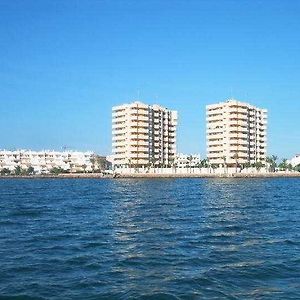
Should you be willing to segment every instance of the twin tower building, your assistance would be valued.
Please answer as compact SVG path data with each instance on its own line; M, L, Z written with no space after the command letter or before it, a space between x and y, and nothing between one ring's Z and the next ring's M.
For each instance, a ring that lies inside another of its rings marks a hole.
M157 166L164 167L173 166L176 154L176 138L178 119L178 115L177 111L170 110L159 105L149 105L139 102L133 102L133 103L112 107L112 136L113 159L115 167L142 167ZM228 166L243 165L250 165L258 162L265 163L266 158L267 140L267 110L258 108L249 104L232 99L221 103L206 106L206 128L207 150L207 158L210 164L217 166L225 164Z

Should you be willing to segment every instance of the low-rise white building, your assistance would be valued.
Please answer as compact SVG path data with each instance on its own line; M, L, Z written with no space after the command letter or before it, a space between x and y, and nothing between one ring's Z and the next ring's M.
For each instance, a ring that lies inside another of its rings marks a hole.
M5 150L0 150L0 170L5 169L12 171L14 171L17 166L21 167L23 169L28 169L29 167L33 167L36 173L48 173L54 168L59 168L65 171L75 172L86 171L92 171L95 167L95 161L93 161L94 153L92 152L66 151L58 152L60 151L52 151L46 150L42 151L20 150L11 151Z
M179 168L198 167L200 166L201 161L200 154L193 154L187 155L189 154L178 153L175 157L174 164Z
M287 162L289 163L294 167L300 165L300 154L297 154L297 155Z

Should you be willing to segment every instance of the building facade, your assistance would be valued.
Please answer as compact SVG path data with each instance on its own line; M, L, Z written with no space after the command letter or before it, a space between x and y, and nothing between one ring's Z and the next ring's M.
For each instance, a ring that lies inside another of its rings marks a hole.
M294 167L298 166L299 164L300 166L300 154L295 155L292 159L291 159L287 162L289 163Z
M0 170L5 169L12 171L14 171L16 167L19 167L26 170L30 167L33 167L35 172L39 174L43 173L47 174L54 168L59 168L65 171L74 172L88 171L92 171L95 167L95 162L92 161L95 156L93 152L65 151L61 152L57 151L47 151L49 150L42 151L20 150L11 151L5 150L0 151Z
M199 167L201 163L201 161L200 154L187 154L180 153L176 154L174 163L176 167L180 168Z
M267 151L267 110L256 107L249 104L238 101L233 98L225 102L206 106L206 120L207 126L206 130L207 146L207 157L211 165L222 165L226 164L228 166L254 164L258 162L265 163Z
M165 166L169 165L174 161L176 152L176 139L177 117L177 112L157 105L149 105L139 102L135 102L118 106L112 108L112 136L113 162L115 167L122 167L126 166L130 167L161 166Z

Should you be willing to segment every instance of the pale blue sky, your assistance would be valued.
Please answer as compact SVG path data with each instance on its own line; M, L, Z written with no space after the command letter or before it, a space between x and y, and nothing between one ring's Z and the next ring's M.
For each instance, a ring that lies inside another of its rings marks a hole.
M129 102L140 96L140 100L150 104L157 103L179 111L178 151L205 154L205 105L225 100L230 96L269 109L269 153L289 157L300 151L300 83L300 1L151 1L70 1L10 1L1 0L0 5L0 129L0 148L60 149L64 145L80 150L93 150L103 154L111 153L111 106Z

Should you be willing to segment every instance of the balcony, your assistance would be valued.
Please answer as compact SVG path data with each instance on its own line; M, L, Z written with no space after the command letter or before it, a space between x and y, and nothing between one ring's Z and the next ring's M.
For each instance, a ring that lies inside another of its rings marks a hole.
M114 136L113 138L112 136L112 141L116 143L122 143L126 141L126 138L124 137L120 137Z
M223 139L219 140L215 140L207 141L207 146L223 146Z
M129 142L129 146L140 147L149 147L149 142L146 140L130 140Z
M123 123L113 123L112 128L113 129L121 129L126 127L126 126L125 122L121 122Z
M149 138L148 134L136 133L132 133L130 136L131 139L134 140L144 140L148 141L149 139Z
M246 120L238 119L229 119L229 125L233 125L240 126L247 128L248 126L248 122Z
M130 127L130 133L135 134L146 134L148 135L149 133L149 129L144 127Z
M207 117L207 122L214 122L218 121L219 122L223 122L223 115L221 114L219 115L211 115Z
M207 134L206 137L207 141L210 141L223 139L223 134Z
M223 146L207 146L207 150L209 150L209 152L223 152L224 148Z
M231 105L228 107L228 111L231 113L235 113L237 112L239 113L248 114L248 108L245 106L235 105Z
M149 117L144 115L135 115L131 114L128 119L131 121L135 122L142 121L149 122Z
M207 128L206 130L207 134L212 133L223 133L223 128Z
M147 153L137 152L139 153L133 152L131 152L130 155L130 157L137 159L147 159L149 158L149 154Z

